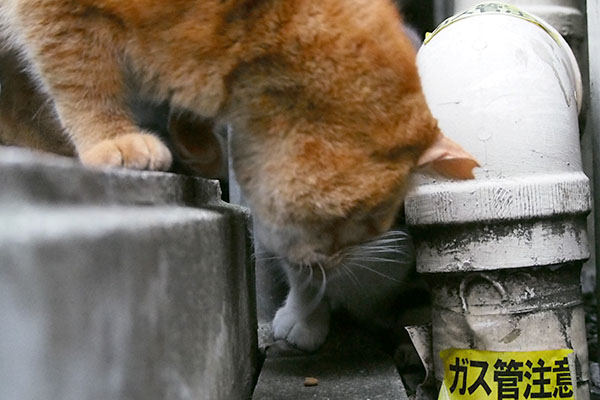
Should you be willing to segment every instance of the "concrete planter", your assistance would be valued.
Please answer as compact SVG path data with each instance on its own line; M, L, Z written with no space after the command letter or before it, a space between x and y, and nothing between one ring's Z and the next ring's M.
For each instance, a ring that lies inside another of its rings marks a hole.
M98 170L84 168L71 160L0 147L0 396L0 400L134 399L157 400L228 400L250 398L258 365L254 283L245 213L220 201L218 182L161 173L130 171L118 169Z

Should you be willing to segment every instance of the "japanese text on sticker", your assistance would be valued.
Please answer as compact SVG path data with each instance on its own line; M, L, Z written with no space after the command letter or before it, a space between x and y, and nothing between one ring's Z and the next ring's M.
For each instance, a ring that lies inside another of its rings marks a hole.
M448 349L440 353L445 369L444 379L440 393L439 400L484 400L488 399L501 400L556 399L574 399L574 393L568 355L573 351L567 349L559 350L524 352L497 352L466 349Z

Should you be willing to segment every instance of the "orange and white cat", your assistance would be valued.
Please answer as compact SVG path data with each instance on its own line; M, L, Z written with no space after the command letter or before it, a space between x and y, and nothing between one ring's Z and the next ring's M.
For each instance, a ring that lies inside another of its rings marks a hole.
M410 172L420 165L431 164L437 171L456 178L469 178L476 161L441 134L425 102L415 64L415 52L402 29L398 12L388 0L53 0L0 0L0 22L4 36L20 50L43 89L53 98L57 113L83 164L162 170L171 165L171 153L157 137L137 127L127 106L126 75L133 74L145 96L156 101L169 101L170 107L232 126L232 163L243 192L257 222L257 236L266 248L285 259L290 266L334 269L348 247L370 239L388 230L404 198ZM300 347L311 348L323 340L303 340L304 333L292 334L294 326L305 323L311 316L289 313L283 336ZM286 304L296 303L292 292Z

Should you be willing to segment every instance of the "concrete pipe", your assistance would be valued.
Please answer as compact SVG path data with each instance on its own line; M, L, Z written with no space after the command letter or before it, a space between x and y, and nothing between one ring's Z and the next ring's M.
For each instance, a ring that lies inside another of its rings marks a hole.
M433 294L433 344L435 376L439 383L444 379L445 366L438 353L453 348L510 352L573 349L569 362L576 399L588 399L588 358L579 275L582 262L589 257L585 218L590 210L590 192L587 177L583 174L579 142L578 115L582 94L580 73L572 51L556 30L546 23L513 7L498 3L487 2L460 16L447 21L427 39L418 56L418 63L427 100L443 132L476 157L481 165L472 181L449 181L423 173L416 176L414 188L406 198L406 215L415 237L418 270L428 275Z

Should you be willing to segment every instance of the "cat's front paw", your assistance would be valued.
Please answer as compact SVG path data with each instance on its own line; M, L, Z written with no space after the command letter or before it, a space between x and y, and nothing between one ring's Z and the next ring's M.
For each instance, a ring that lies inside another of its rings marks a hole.
M302 350L310 352L317 350L325 341L329 330L329 311L327 305L323 304L317 308L317 310L308 316L304 316L291 307L284 306L278 310L273 321L273 333L275 339L284 339L289 343Z
M170 168L172 160L171 152L159 139L152 135L139 133L133 133L102 141L93 146L80 154L80 159L85 165L100 166L122 166L127 168L143 170L166 170Z

